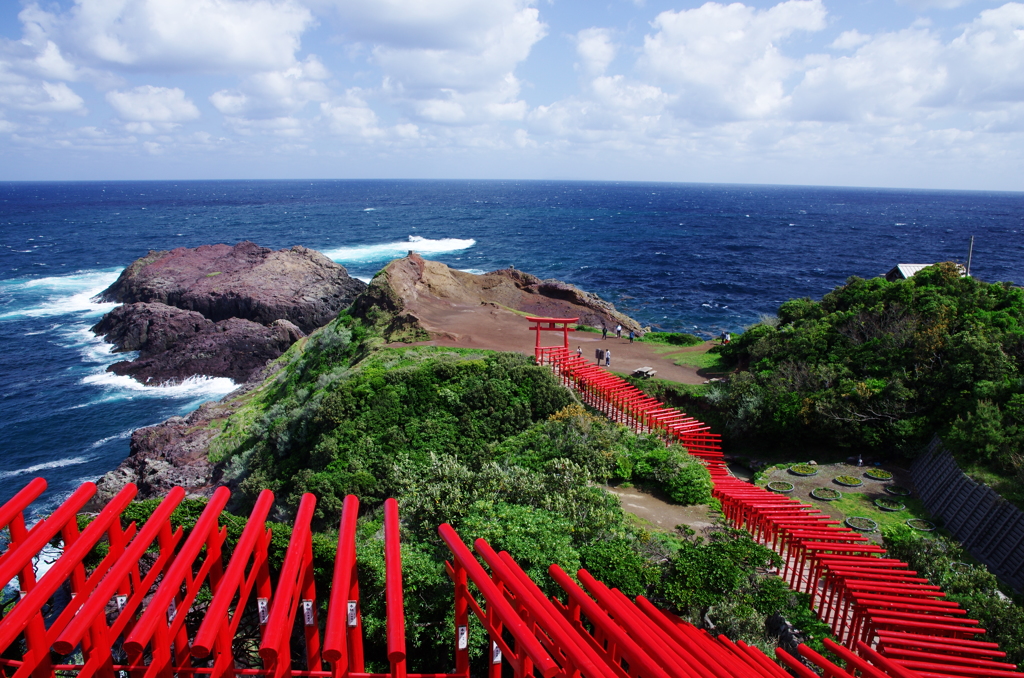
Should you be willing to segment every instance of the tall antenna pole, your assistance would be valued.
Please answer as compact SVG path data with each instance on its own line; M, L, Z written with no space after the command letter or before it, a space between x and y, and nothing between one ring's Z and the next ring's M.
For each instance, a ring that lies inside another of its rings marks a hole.
M968 258L966 271L966 275L970 277L971 264L973 252L974 238L972 234L970 241L970 245Z

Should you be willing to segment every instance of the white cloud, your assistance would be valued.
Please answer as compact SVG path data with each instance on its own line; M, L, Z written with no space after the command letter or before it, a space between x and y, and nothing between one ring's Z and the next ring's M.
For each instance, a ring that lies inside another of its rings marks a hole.
M604 73L610 64L616 57L617 47L612 41L610 31L605 28L588 28L578 32L576 36L576 43L577 53L582 61L585 72L590 75L599 75Z
M966 26L963 33L950 44L947 62L957 85L957 97L962 102L985 106L1001 102L1024 102L1024 3L1008 3L1000 7L981 12L978 18Z
M900 32L876 35L849 57L834 58L825 56L808 60L809 66L802 81L793 92L793 118L828 121L841 120L881 123L904 121L929 99L940 95L948 87L948 71L943 62L944 45L928 30L908 29Z
M5 64L0 61L0 106L37 113L81 113L85 111L84 100L66 84L62 82L55 83L27 78L7 69Z
M366 42L371 63L380 69L384 78L380 92L412 118L443 124L476 124L486 121L521 119L528 107L520 98L521 84L514 71L528 56L532 48L546 33L546 28L531 0L355 0L331 3L344 20L347 38Z
M186 97L184 91L178 88L169 88L146 85L127 91L111 91L106 94L106 100L115 110L120 118L125 121L151 123L178 123L193 120L200 116L200 112L193 102Z
M970 3L973 0L897 0L898 4L908 5L918 10L937 9L953 9Z
M797 31L818 31L825 28L826 11L820 0L788 0L769 9L760 11L738 3L727 5L709 2L696 9L661 12L652 23L655 33L645 37L642 66L655 82L671 87L679 96L680 111L687 117L708 121L769 117L779 113L788 103L784 81L799 69L799 62L783 55L779 45Z
M21 17L26 29L55 40L66 48L101 66L137 69L168 69L177 71L214 72L255 71L287 68L294 64L302 32L313 23L311 12L293 0L79 0L66 12L48 12L33 3L23 11Z
M236 88L216 91L210 98L211 103L224 115L267 118L298 113L310 102L320 102L328 100L331 96L330 90L323 82L330 74L317 57L311 55L304 61L284 70L263 72L250 75Z
M848 50L857 47L871 40L871 36L863 34L855 29L842 32L829 46L831 49Z

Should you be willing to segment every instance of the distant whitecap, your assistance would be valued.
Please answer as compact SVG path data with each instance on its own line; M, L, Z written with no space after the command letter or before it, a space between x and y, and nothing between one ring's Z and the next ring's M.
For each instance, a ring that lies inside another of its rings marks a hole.
M452 238L432 239L410 235L408 240L333 249L322 252L336 263L365 263L385 261L406 256L408 250L413 250L422 255L435 255L464 250L473 247L477 242L473 239L464 239Z
M0 479L6 479L23 475L33 474L48 469L61 468L74 465L83 464L89 461L89 458L78 456L41 463L15 470L0 472Z

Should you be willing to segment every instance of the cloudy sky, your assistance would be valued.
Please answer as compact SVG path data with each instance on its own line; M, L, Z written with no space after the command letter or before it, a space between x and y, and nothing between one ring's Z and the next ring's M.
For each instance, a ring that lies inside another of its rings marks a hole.
M957 0L790 0L784 2L704 3L673 0L68 0L7 2L0 3L0 180L252 178L492 178L638 180L1024 190L1024 3Z

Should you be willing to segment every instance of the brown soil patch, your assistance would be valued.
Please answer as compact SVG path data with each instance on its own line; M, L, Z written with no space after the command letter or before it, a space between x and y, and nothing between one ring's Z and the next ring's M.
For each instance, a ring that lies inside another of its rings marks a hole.
M467 304L423 295L414 301L406 303L406 309L418 318L421 324L435 338L413 345L431 345L533 353L537 333L531 331L525 317L492 303ZM603 341L600 334L585 332L570 332L570 348L581 348L584 357L595 362L595 350L600 347L611 351L611 371L621 374L629 374L641 367L653 367L659 378L686 384L701 384L706 380L694 366L672 364L671 354L658 354L653 345L640 342L629 343L628 338L618 339L611 335ZM542 340L543 345L555 345L562 337L556 332L543 332Z
M660 531L672 532L679 524L686 525L699 534L714 524L708 505L682 506L670 503L633 487L627 488L619 486L604 488L617 497L624 511L638 517Z

